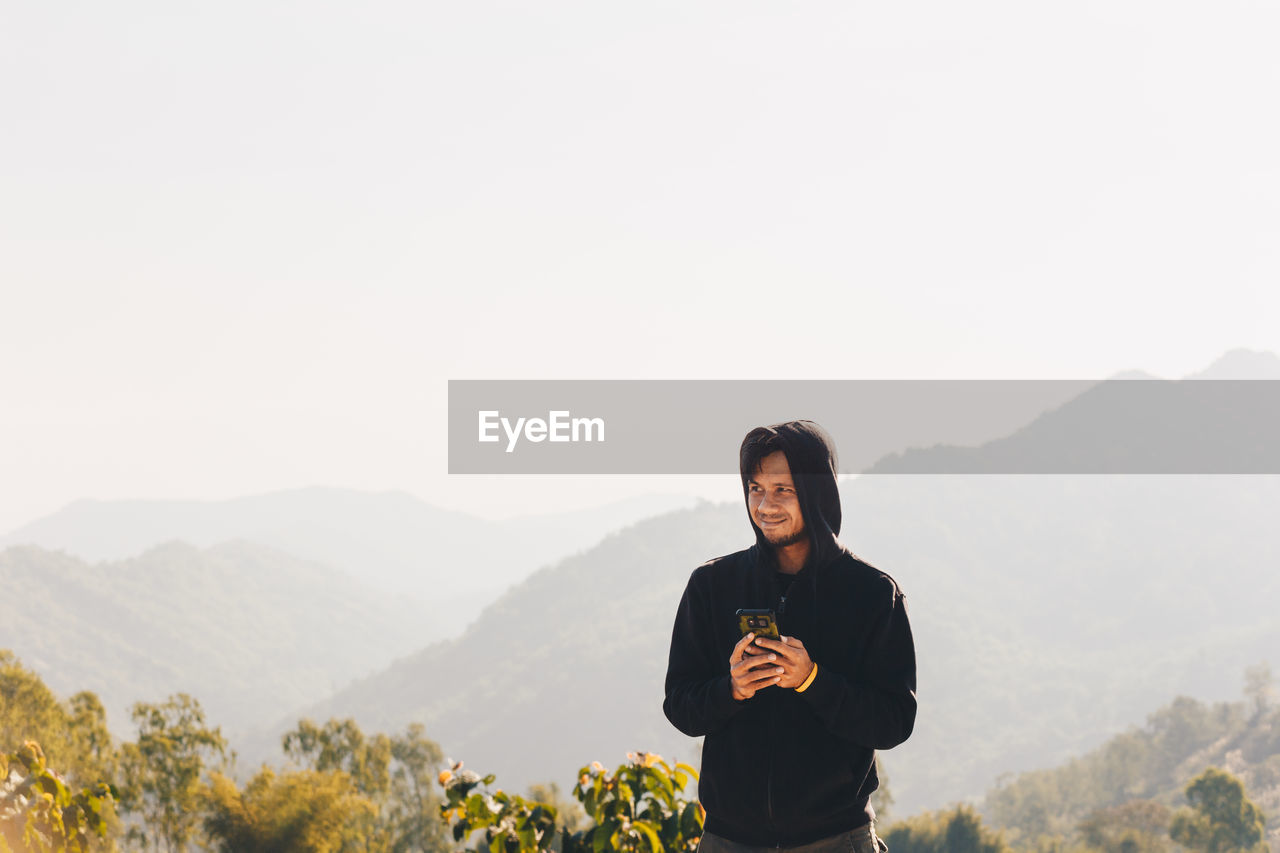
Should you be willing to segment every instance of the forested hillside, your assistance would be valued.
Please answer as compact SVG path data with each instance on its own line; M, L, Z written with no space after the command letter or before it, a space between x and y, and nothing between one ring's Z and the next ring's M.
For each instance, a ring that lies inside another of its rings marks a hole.
M1280 562L1280 536L1268 509L1280 503L1280 479L1261 477L874 477L860 478L843 486L845 540L855 552L894 575L907 592L919 659L919 716L914 737L885 756L902 813L968 799L990 787L1001 774L1053 765L1094 747L1180 692L1213 700L1239 694L1239 673L1280 648L1280 578L1270 568ZM457 640L436 644L324 702L293 714L354 716L367 726L392 728L421 719L450 750L468 755L516 785L572 773L576 756L646 749L687 758L697 749L661 715L662 684L674 610L689 574L700 561L750 544L750 529L740 503L673 513L637 524L591 549L540 571L494 604ZM258 740L263 750L275 743L274 735Z
M1242 782L1250 800L1261 808L1267 819L1270 844L1280 846L1280 706L1270 668L1261 665L1248 671L1245 702L1206 703L1183 695L1149 715L1145 724L1113 737L1098 748L1059 767L1025 773L1008 779L986 795L983 813L994 826L1006 829L1009 841L1027 846L1055 835L1069 843L1081 844L1128 829L1164 838L1164 849L1168 849L1168 827L1176 810L1187 805L1185 789L1189 781L1211 766L1227 771Z
M399 732L366 734L350 721L297 721L282 741L288 758L274 767L239 767L218 720L209 718L197 697L181 694L131 704L124 736L114 738L107 727L107 714L95 692L81 690L64 701L9 651L0 647L0 851L45 852L218 850L233 853L252 851L447 851L435 777L444 756L418 724Z
M615 772L584 755L573 778L548 778L520 796L510 781L483 774L488 766L449 759L424 726L413 722L397 733L368 733L351 719L297 720L280 736L285 760L240 771L219 726L205 714L197 698L183 694L131 706L131 735L113 738L97 695L85 690L62 702L7 650L0 650L0 849L159 849L280 850L451 851L470 834L485 840L477 849L505 849L510 853L601 853L693 853L703 825L696 800L696 767L646 751L631 751ZM986 821L969 806L902 815L886 777L875 797L879 830L896 853L1144 853L1262 851L1267 823L1272 843L1280 842L1276 818L1280 800L1280 714L1270 668L1260 665L1247 673L1247 702L1208 704L1183 696L1150 715L1146 725L1113 737L1103 746L1060 767L1008 778L986 798ZM33 789L51 793L47 798L28 796Z
M4 590L5 607L0 622L0 643L45 676L54 690L66 693L88 688L101 696L113 727L125 723L127 705L183 691L201 697L210 713L233 733L320 698L423 644L420 608L393 597L375 595L342 572L256 544L232 542L205 549L173 541L128 560L90 564L69 555L32 546L14 546L0 552L0 589Z

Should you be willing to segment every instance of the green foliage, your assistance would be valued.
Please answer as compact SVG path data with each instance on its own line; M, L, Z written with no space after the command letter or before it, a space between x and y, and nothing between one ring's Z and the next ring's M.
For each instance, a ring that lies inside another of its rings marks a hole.
M483 831L483 842L466 849L472 853L513 853L548 850L556 830L556 810L550 805L528 801L521 797L498 790L490 792L486 789L496 778L491 774L482 778L472 771L463 769L459 762L439 774L438 781L445 789L445 801L440 807L441 819L452 823L452 834L455 841L465 843L478 831Z
M56 697L36 674L24 668L10 650L0 649L0 751L16 749L29 739L49 745L48 754L60 762L63 756L54 749L54 744L61 746L66 740L67 712L59 704Z
M390 833L390 851L395 852L447 850L444 828L438 817L441 798L434 788L435 769L443 760L443 754L438 744L426 737L422 723L411 723L403 734L391 739L392 761L390 797L382 812L382 818Z
M37 742L29 741L13 753L0 753L0 851L21 850L37 853L86 852L100 847L107 837L117 792L110 784L102 782L73 794L61 775L49 768L44 753Z
M66 705L61 704L36 673L24 668L10 651L0 649L0 752L17 749L29 740L41 744L50 764L59 767L74 786L87 786L114 776L115 748L106 726L105 711L97 695L87 691L76 694Z
M307 718L283 738L283 750L289 758L317 772L342 772L350 779L355 791L374 805L373 811L360 815L361 832L366 848L403 853L407 851L440 851L447 849L444 834L438 815L441 801L432 784L435 768L443 759L443 753L435 742L425 737L425 730L420 723L411 723L402 735L391 737L380 733L367 738L353 719L331 719L322 727Z
M1189 783L1184 793L1192 807L1181 809L1174 817L1170 833L1174 841L1192 850L1220 853L1250 849L1262 840L1265 822L1261 810L1246 797L1243 784L1231 774L1214 767L1209 767Z
M283 739L283 749L286 755L293 760L322 772L341 770L348 773L362 794L372 797L379 797L386 794L390 787L391 740L384 734L377 734L370 738L366 737L352 718L342 720L332 719L321 728L309 719L301 720L296 729L286 734Z
M82 691L72 696L68 703L67 731L69 752L68 758L73 762L74 774L83 781L109 779L116 774L118 759L118 750L106 725L106 712L102 702L94 692Z
M610 774L599 761L582 768L573 792L593 824L577 832L560 832L563 853L600 853L605 850L635 853L693 853L702 834L704 815L699 804L681 797L688 781L697 779L697 772L687 764L677 763L674 767L653 753L629 753L627 761ZM457 764L438 775L446 794L446 802L441 808L441 817L452 824L453 839L463 843L479 830L484 830L483 841L470 849L473 853L531 853L550 849L557 832L557 807L496 791L483 790L495 780L492 774L483 778Z
M285 750L294 760L311 765L302 772L277 774L264 769L241 790L221 773L204 785L203 776L225 758L226 744L219 729L208 726L198 701L181 693L160 704L136 703L131 714L138 727L138 739L117 750L107 729L103 705L93 693L78 693L64 707L33 672L23 669L11 653L0 651L0 734L9 739L47 736L74 770L67 778L91 780L122 779L119 792L104 783L78 796L65 793L68 783L50 772L42 783L15 769L3 782L6 839L10 845L32 845L40 832L53 839L63 826L85 838L86 825L98 838L104 826L108 845L121 829L114 807L103 810L93 791L109 791L128 821L127 841L133 849L186 850L201 826L222 849L298 849L373 850L401 853L448 850L445 828L438 817L441 798L433 783L443 753L416 722L398 736L365 735L352 720L332 720L323 727L305 719L285 739ZM32 784L51 785L61 784L65 797L34 801L25 794ZM18 842L27 823L31 823L28 842Z
M610 775L598 761L581 769L574 793L595 825L566 839L565 852L578 851L596 853L606 849L631 853L690 853L696 849L702 833L705 815L700 804L680 797L686 784L698 778L697 770L686 764L678 763L673 767L657 755L650 753L627 753L628 762L622 764Z
M121 792L123 809L142 818L145 825L130 827L128 838L144 848L180 850L190 839L197 825L197 811L202 795L201 777L208 759L225 757L226 743L218 728L208 728L199 702L185 694L177 694L161 704L136 703L131 715L138 728L138 740L121 747L121 762L125 783Z
M205 831L218 850L228 853L268 853L272 851L308 851L312 853L335 853L361 840L363 819L373 817L377 808L368 798L357 793L351 776L339 770L324 771L306 770L277 774L265 766L241 791L224 775L215 772L202 797Z
M586 828L590 822L582 804L571 796L562 793L558 784L553 781L543 783L533 783L528 787L525 797L531 801L548 804L555 808L557 815L557 845L566 836L570 836Z
M1010 849L1001 834L986 828L979 817L970 806L961 805L949 811L928 812L895 822L881 834L889 849L895 853L1007 853Z

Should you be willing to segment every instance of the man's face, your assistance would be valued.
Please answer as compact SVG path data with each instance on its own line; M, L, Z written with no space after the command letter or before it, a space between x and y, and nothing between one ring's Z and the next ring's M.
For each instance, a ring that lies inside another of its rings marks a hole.
M803 540L807 535L797 493L785 455L782 451L775 451L762 459L759 467L754 475L748 482L748 506L752 518L762 531L767 541L776 548L793 545Z

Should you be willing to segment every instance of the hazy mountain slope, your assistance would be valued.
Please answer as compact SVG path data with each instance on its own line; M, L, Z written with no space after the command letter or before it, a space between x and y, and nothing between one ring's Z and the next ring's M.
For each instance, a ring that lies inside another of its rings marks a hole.
M646 516L691 503L689 499L663 496L639 497L591 510L497 521L441 510L403 492L370 493L336 488L307 488L219 501L80 501L1 537L0 545L29 544L64 550L88 560L124 559L164 541L178 539L204 547L231 539L251 540L336 567L379 592L416 598L436 614L428 637L437 638L458 632L488 602L541 565L594 544L609 531Z
M743 546L745 510L705 504L645 521L605 538L595 548L540 570L488 607L460 638L433 645L305 712L322 718L332 714L356 714L363 725L390 730L413 718L428 721L429 735L470 766L499 769L507 786L519 779L568 778L585 761L617 757L630 748L678 745L689 756L693 745L670 726L661 713L662 685L673 616L689 573L703 561ZM273 749L275 736L258 741L258 749Z
M1103 745L1059 766L1018 774L987 793L982 808L988 820L1026 842L1042 834L1058 834L1080 842L1080 823L1101 810L1111 809L1133 800L1155 800L1171 810L1186 806L1185 787L1190 780L1211 766L1226 770L1241 779L1247 795L1266 814L1271 845L1280 842L1280 827L1275 819L1280 815L1280 708L1255 692L1243 702L1207 704L1182 695L1149 715L1145 723L1108 739Z
M1060 406L1045 412L1018 430L975 447L940 445L928 448L911 448L881 458L866 471L874 474L1095 473L1121 472L1216 471L1243 474L1265 471L1276 472L1279 464L1274 436L1258 424L1276 424L1276 392L1225 380L1280 380L1280 358L1269 352L1232 350L1187 379L1220 380L1214 388L1198 383L1113 381L1098 383ZM1156 379L1131 370L1112 379Z
M907 590L919 656L921 712L915 737L887 757L900 812L979 795L1002 773L1053 763L1140 719L1145 710L1179 692L1210 698L1237 694L1243 669L1280 647L1280 582L1273 570L1280 557L1280 537L1271 524L1280 489L1277 478L864 477L845 486L845 539L860 554L895 575ZM660 709L671 621L687 575L702 559L741 548L751 541L743 506L706 506L649 520L605 540L598 547L540 571L492 605L461 638L431 647L307 710L313 716L354 714L364 725L391 730L418 718L451 754L515 787L536 779L568 780L584 761L612 761L636 747L691 756L694 745L668 725Z
M135 701L156 701L181 690L199 698L211 721L229 731L262 724L297 706L322 697L423 644L425 618L421 608L391 597L376 596L337 570L249 542L231 542L205 550L174 541L127 560L89 564L68 555L31 546L14 546L0 552L0 585L7 603L0 624L0 648L9 648L63 696L86 688L98 693L108 708L110 726L119 733L131 730L125 709Z
M1229 351L1214 361L1209 367L1185 378L1194 379L1280 379L1280 356L1272 352L1240 348Z
M1280 582L1271 568L1280 560L1280 538L1270 510L1280 501L1280 477L943 477L864 477L845 490L848 539L898 577L909 592L920 657L921 715L915 738L887 757L901 805L935 805L976 796L1001 774L1057 762L1140 720L1147 709L1178 693L1210 698L1238 695L1243 669L1280 651Z

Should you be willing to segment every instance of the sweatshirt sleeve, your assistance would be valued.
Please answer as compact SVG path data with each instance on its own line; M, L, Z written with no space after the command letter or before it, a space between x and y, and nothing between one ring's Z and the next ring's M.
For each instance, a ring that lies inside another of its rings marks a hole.
M727 656L722 660L715 643L713 626L715 622L707 604L705 589L701 589L696 571L688 584L680 603L673 628L665 686L664 713L674 726L688 736L695 737L713 733L741 710L746 703L733 698Z
M917 708L915 653L904 594L895 590L890 608L881 614L869 635L869 642L858 679L854 680L820 664L814 681L801 695L812 707L829 729L838 736L854 743L874 749L889 749L905 741L913 730Z

